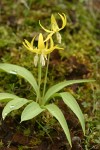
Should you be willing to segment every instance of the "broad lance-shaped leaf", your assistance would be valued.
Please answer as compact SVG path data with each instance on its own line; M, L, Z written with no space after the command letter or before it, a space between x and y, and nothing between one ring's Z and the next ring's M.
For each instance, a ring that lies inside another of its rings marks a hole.
M13 99L17 98L19 97L13 94L7 93L0 93L0 102L7 102Z
M69 143L70 143L71 146L71 139L70 134L67 123L63 114L61 110L54 104L48 104L50 105L46 105L45 108L58 120L60 124L64 131Z
M21 122L24 121L29 120L40 114L43 110L44 111L45 110L41 108L38 103L37 103L33 101L33 102L26 106L21 115Z
M16 110L20 108L25 104L31 101L23 98L14 98L16 99L12 100L6 104L6 105L3 110L2 114L2 118L5 119L5 118L11 111Z
M84 134L85 134L85 124L84 117L80 108L77 102L73 96L69 93L67 92L62 92L64 93L59 93L59 96L61 96L65 104L75 113L79 120L81 124Z
M0 69L8 73L9 73L21 76L22 77L29 82L34 89L37 94L38 92L38 86L36 81L34 77L30 71L29 71L25 68L17 65L4 63L0 63Z
M48 89L48 90L45 95L43 99L43 104L47 103L48 100L49 102L50 97L54 95L52 94L54 94L62 89L67 86L78 83L91 82L96 81L94 80L83 79L81 80L74 80L64 81L57 84Z

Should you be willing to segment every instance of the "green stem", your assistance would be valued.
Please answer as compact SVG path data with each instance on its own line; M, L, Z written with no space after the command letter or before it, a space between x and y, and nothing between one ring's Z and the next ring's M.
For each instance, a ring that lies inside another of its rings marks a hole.
M40 60L40 56L39 55L38 68L38 84L39 90L37 98L37 101L35 101L41 103L41 96L40 91L41 79L42 68Z
M43 98L46 90L47 77L48 72L48 68L49 64L50 54L48 56L47 63L45 76L44 83L43 94Z

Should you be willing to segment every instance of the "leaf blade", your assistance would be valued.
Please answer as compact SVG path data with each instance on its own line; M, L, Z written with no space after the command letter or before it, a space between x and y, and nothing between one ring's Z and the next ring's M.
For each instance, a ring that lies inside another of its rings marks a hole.
M45 108L57 119L64 131L68 141L70 144L71 147L71 139L70 134L67 123L63 114L59 108L54 104L48 104L50 105L46 105Z
M68 106L75 114L78 118L82 127L84 133L85 135L85 122L83 114L77 102L73 96L68 92L62 92L64 93L59 93L59 94L62 98L65 104L68 105Z
M36 81L34 77L30 71L29 71L25 68L17 65L5 63L0 63L0 69L8 73L9 73L21 76L22 77L31 84L31 85L34 89L37 94L38 91L38 86Z
M4 121L5 118L11 111L16 110L20 108L25 104L29 102L29 100L22 98L18 98L14 99L7 103L2 112L2 117Z
M24 121L29 120L33 118L39 114L43 111L45 110L41 108L38 103L37 103L33 101L33 102L26 106L22 113L21 118L21 122Z
M15 98L17 98L19 97L13 94L7 93L0 93L0 102L7 102Z
M59 91L63 88L70 85L74 84L79 83L91 82L96 81L91 79L92 80L85 79L81 79L83 80L74 80L64 81L57 84L48 89L48 90L45 95L43 100L43 104L47 103L47 102L53 94L54 94Z

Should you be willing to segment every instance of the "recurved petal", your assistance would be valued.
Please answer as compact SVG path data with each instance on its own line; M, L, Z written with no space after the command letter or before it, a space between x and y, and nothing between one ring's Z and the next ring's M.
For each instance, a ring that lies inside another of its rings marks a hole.
M62 27L58 29L61 30L65 27L67 22L66 16L63 12L63 15L62 15L58 13L62 20Z
M29 43L26 39L24 43L23 41L23 45L29 50L31 49L32 51L33 48L30 43Z
M34 36L31 42L31 46L33 46L35 37Z
M29 47L32 45L25 39L25 44Z
M46 55L52 52L56 49L64 49L57 46L53 46L48 49L45 49L45 55Z
M46 49L44 53L45 53L45 55L49 54L50 53L56 48L53 47L49 49Z
M22 42L24 46L24 47L28 49L29 48L26 44L25 42Z
M64 48L59 47L57 45L56 46L52 46L49 49L45 49L44 53L46 55L52 52L52 51L54 51L56 48L57 50L63 50ZM53 41L52 41L53 42ZM53 44L53 43L52 44Z
M48 41L52 36L55 32L53 30L47 37L44 42Z
M54 47L54 43L52 37L50 37L50 47Z
M45 46L42 33L39 34L38 43L38 49L44 49L45 47Z
M51 29L54 31L58 30L59 28L57 24L56 20L53 14L51 16Z
M41 54L41 49L34 48L34 49L29 51L36 53L37 54Z
M48 41L46 41L46 44L45 48L48 49L48 45L49 45Z
M60 50L64 50L64 48L58 47L56 44L55 49Z
M49 30L45 28L44 28L40 22L39 20L39 25L40 25L42 29L49 33L53 32Z

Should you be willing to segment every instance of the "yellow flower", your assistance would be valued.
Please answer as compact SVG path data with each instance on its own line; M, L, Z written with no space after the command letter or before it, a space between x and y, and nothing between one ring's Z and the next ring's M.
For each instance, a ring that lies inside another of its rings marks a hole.
M30 51L37 54L35 55L34 60L34 64L36 67L39 60L39 56L37 55L40 55L40 64L41 62L42 66L45 66L45 60L47 60L47 55L53 51L55 49L64 49L59 47L56 45L55 47L52 39L52 37L50 37L50 43L49 40L45 42L45 40L43 40L43 36L41 32L39 35L38 42L38 47L34 47L33 45L34 45L35 36L32 40L30 44L26 39L24 43L23 41L23 45Z
M48 41L46 40L50 39L51 36L55 33L56 33L56 38L57 36L58 43L61 43L61 36L59 32L61 30L66 26L66 16L63 12L63 15L62 15L58 13L61 18L62 22L62 26L60 27L59 27L53 14L51 16L51 30L49 30L45 28L41 25L40 20L39 23L43 30L47 31L46 32L50 33L47 37L45 41Z

